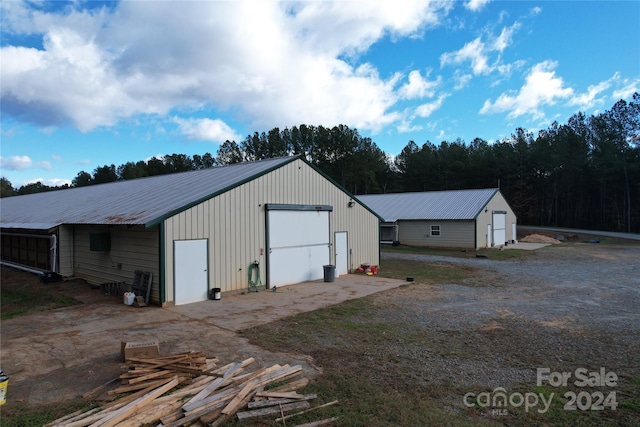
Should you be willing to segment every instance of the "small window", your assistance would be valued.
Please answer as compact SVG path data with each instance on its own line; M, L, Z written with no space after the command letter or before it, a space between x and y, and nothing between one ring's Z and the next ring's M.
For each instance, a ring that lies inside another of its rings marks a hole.
M109 232L104 232L102 233L90 233L90 251L109 252L111 247L111 241Z
M441 231L440 230L440 225L431 225L431 236L440 236Z

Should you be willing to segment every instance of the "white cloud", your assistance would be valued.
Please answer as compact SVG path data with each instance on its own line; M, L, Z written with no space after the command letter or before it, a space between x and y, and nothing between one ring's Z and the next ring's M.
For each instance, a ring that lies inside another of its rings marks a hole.
M12 171L23 170L32 167L32 159L28 156L24 155L22 156L14 156L7 158L0 156L0 168L8 170L14 170Z
M57 162L64 162L64 159L62 158L63 157L55 154L52 154L52 159Z
M91 160L87 159L81 159L81 160L74 162L74 164L79 165L87 165L91 164Z
M630 80L626 79L621 82L622 86L615 90L614 90L611 98L616 102L621 99L630 99L634 93L640 93L640 78ZM615 74L614 79L619 80L619 75Z
M476 38L457 51L453 52L447 52L441 55L440 60L442 66L447 65L458 65L463 63L469 61L474 74L486 74L490 72L491 68L488 64L488 57L486 53L487 49L481 38Z
M504 51L508 46L512 44L512 38L514 34L519 28L520 24L516 22L515 24L510 27L506 27L502 29L501 33L498 37L493 40L492 47L493 50L500 52Z
M42 169L49 170L53 169L52 168L52 166L50 162L48 161L41 161L36 164L36 166Z
M71 185L71 180L60 178L53 178L44 180L44 184L51 186L56 186Z
M461 90L465 88L469 83L473 77L472 74L461 72L460 70L456 70L453 75L453 79L455 83L454 88L454 90Z
M470 0L464 3L464 7L472 11L478 11L484 7L484 6L490 2L490 0Z
M486 114L508 112L508 117L513 118L525 115L530 115L535 119L539 119L544 118L543 106L554 105L558 99L570 98L573 94L573 89L564 87L564 83L561 77L557 77L554 70L558 64L552 61L544 61L533 66L526 78L525 84L520 89L517 93L504 93L497 98L494 103L487 99L480 111L481 114Z
M572 99L569 100L568 105L574 106L578 106L581 111L588 110L594 107L599 105L603 105L605 101L600 95L611 86L611 81L605 81L599 83L595 85L590 85L586 93L580 94L575 95Z
M422 130L422 126L414 124L411 121L404 119L400 121L396 127L396 130L400 133L405 133L418 131Z
M418 70L414 70L409 73L408 82L401 87L398 91L399 96L403 99L416 99L428 97L433 97L435 93L435 89L442 83L442 78L440 75L435 81L429 81L425 76L424 79Z
M44 36L43 50L7 45L0 52L3 58L1 94L5 113L42 127L71 125L83 131L116 125L119 121L140 115L165 116L171 112L212 108L232 112L253 127L269 127L303 123L346 124L364 129L376 130L397 120L397 75L382 79L373 65L357 62L357 56L381 38L421 37L425 29L436 25L455 6L449 2L425 2L418 0L397 3L379 2L299 2L293 3L244 1L234 2L121 2L109 9L55 13L15 7L3 20L13 31Z
M430 116L433 112L439 109L442 105L447 96L448 95L444 94L440 96L439 95L438 99L433 102L420 105L415 109L415 116L425 118Z
M487 41L483 41L483 37L478 37L467 43L457 51L447 52L443 53L440 57L440 61L441 67L452 65L456 66L469 62L474 75L486 75L494 71L503 72L511 68L502 63L500 55L503 51L513 43L513 34L520 28L521 24L517 22L511 26L503 28L499 36L495 37L490 35L486 37ZM490 55L497 53L496 58L492 59Z
M242 137L238 134L222 120L218 119L185 119L174 117L173 121L178 124L180 132L185 135L188 139L195 140L210 141L222 144L227 140L234 141L239 141Z
M71 180L59 178L52 178L48 179L40 178L34 178L36 179L32 179L25 182L24 185L34 184L39 182L45 185L53 187L67 185L71 186Z

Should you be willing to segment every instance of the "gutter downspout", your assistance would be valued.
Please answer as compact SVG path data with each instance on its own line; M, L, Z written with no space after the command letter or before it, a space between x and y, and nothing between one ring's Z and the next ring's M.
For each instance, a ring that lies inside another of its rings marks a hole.
M51 247L50 246L51 256L51 271L55 273L58 273L59 267L58 269L57 260L57 235L53 233L50 237Z
M160 307L163 307L166 302L166 292L165 288L166 284L165 277L165 258L166 254L165 245L165 225L164 220L159 223L159 266L158 264L159 272L159 281L158 279Z

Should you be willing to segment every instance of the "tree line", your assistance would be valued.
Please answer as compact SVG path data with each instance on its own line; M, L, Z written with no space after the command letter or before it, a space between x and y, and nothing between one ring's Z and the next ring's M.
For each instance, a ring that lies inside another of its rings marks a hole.
M208 168L214 166L285 156L301 155L352 194L364 194L486 188L499 188L517 215L519 224L640 232L640 95L635 93L631 102L620 100L610 109L596 115L575 114L564 124L555 123L536 134L518 127L511 136L491 143L479 137L468 143L462 140L442 141L437 145L428 141L420 145L411 140L395 158L384 152L371 139L344 125L332 127L302 125L249 135L239 143L227 141L219 147L215 156L210 153L199 155L172 154L144 161L98 167L91 173L80 171L74 179L70 188L142 177ZM24 194L70 187L50 187L37 183L15 189L2 177L2 196Z

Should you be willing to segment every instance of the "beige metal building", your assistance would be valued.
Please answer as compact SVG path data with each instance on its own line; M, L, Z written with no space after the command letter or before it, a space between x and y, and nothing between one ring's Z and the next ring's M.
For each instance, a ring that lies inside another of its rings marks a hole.
M62 276L82 278L93 284L131 282L137 270L152 273L151 302L163 305L177 305L208 299L214 289L224 292L266 288L322 279L334 268L336 275L346 274L362 263L379 264L379 223L381 218L300 156L216 167L208 169L1 199L0 214L2 245L2 263L39 272L54 272Z
M475 249L500 246L517 242L517 217L499 190L500 189L481 189L366 195L357 198L384 219L381 225L381 243L391 244L395 242L415 246Z

